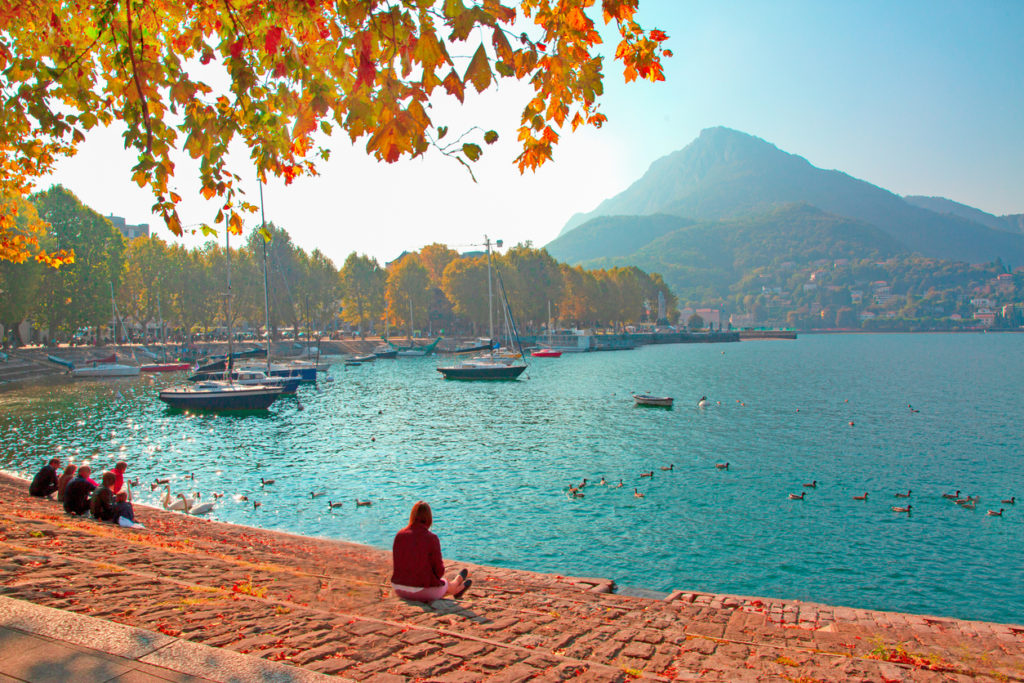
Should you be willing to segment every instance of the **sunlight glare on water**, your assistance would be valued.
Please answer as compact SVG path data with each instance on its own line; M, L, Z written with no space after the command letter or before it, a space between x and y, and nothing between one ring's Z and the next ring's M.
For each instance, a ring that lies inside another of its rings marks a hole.
M652 346L626 352L581 354L533 361L523 380L510 383L460 383L441 380L433 358L382 361L356 368L333 367L334 382L302 386L299 399L282 399L264 414L194 416L169 411L155 398L158 388L181 378L150 377L24 389L0 394L0 468L28 477L51 455L103 469L124 458L142 482L136 499L156 505L162 490L151 491L148 482L169 476L173 492L222 493L214 519L388 547L416 499L430 501L446 556L473 562L574 575L605 576L625 585L795 598L835 604L1020 623L1024 605L1024 506L1001 505L999 500L1024 493L1024 445L1018 420L1024 413L1024 336L1015 334L959 335L821 335L788 341ZM673 410L634 408L631 391L675 396ZM982 496L976 511L962 509L940 495L956 489ZM584 499L569 500L564 489L587 478ZM910 502L912 515L892 513L889 507ZM987 517L985 510L1007 508L1003 517ZM712 401L706 410L695 407L702 394ZM909 489L911 499L895 499L893 493ZM790 501L787 494L803 492L806 500ZM356 509L357 498L374 504Z

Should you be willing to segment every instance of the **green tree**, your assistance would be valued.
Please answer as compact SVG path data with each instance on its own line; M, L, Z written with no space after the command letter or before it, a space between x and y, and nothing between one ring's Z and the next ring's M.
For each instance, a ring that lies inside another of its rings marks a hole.
M21 345L28 342L20 338L18 326L34 312L44 274L44 265L34 260L27 260L20 262L0 259L0 323L4 328L4 333L8 341ZM34 206L26 200L19 198L16 201L18 211L17 220L19 226L38 223L39 219Z
M111 321L111 286L116 292L120 285L126 243L119 231L104 217L82 204L74 194L59 185L32 196L32 201L40 217L50 225L49 240L54 242L56 251L71 249L75 251L75 263L48 271L41 286L43 296L36 311L39 321L50 328L51 337L66 337L79 327L100 325Z
M455 314L468 321L472 326L474 335L482 334L488 328L487 277L487 261L485 256L478 256L453 260L446 268L443 275L442 287L445 295L452 305Z

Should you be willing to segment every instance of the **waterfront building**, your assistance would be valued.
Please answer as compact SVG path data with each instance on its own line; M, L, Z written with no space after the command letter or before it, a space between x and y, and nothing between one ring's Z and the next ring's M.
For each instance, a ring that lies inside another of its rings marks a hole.
M150 233L149 224L145 223L135 225L127 224L125 217L115 216L111 214L106 217L122 234L126 239L130 241L140 236L149 237Z

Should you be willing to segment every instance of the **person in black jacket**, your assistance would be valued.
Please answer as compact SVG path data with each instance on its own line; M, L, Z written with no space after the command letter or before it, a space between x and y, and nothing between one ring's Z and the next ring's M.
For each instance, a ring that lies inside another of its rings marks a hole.
M107 472L103 474L101 486L93 492L90 502L90 511L95 519L102 521L116 522L118 517L115 507L116 500L112 488L116 481L116 475L112 472Z
M70 481L65 489L64 500L64 508L65 512L76 515L83 515L90 509L89 496L96 487L90 479L91 469L87 466L81 466L78 471L78 476Z
M57 489L57 470L61 461L57 458L52 458L35 476L29 486L29 494L35 497L47 497L53 494Z

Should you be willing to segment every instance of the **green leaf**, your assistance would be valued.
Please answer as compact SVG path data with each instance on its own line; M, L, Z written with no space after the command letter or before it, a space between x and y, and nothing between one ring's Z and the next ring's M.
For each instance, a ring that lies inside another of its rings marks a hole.
M462 150L466 157L472 161L477 161L482 154L482 150L480 146L472 143L466 143L462 145Z
M204 236L217 236L217 231L205 223L200 226L200 228Z
M490 145L497 141L499 136L496 131L491 130L484 133L484 140L486 144Z
M441 126L437 128L438 134L438 140L443 139L446 135L448 131L448 127L446 126Z
M265 242L270 243L272 239L272 236L269 230L266 229L266 227L262 227L256 232L263 238Z

